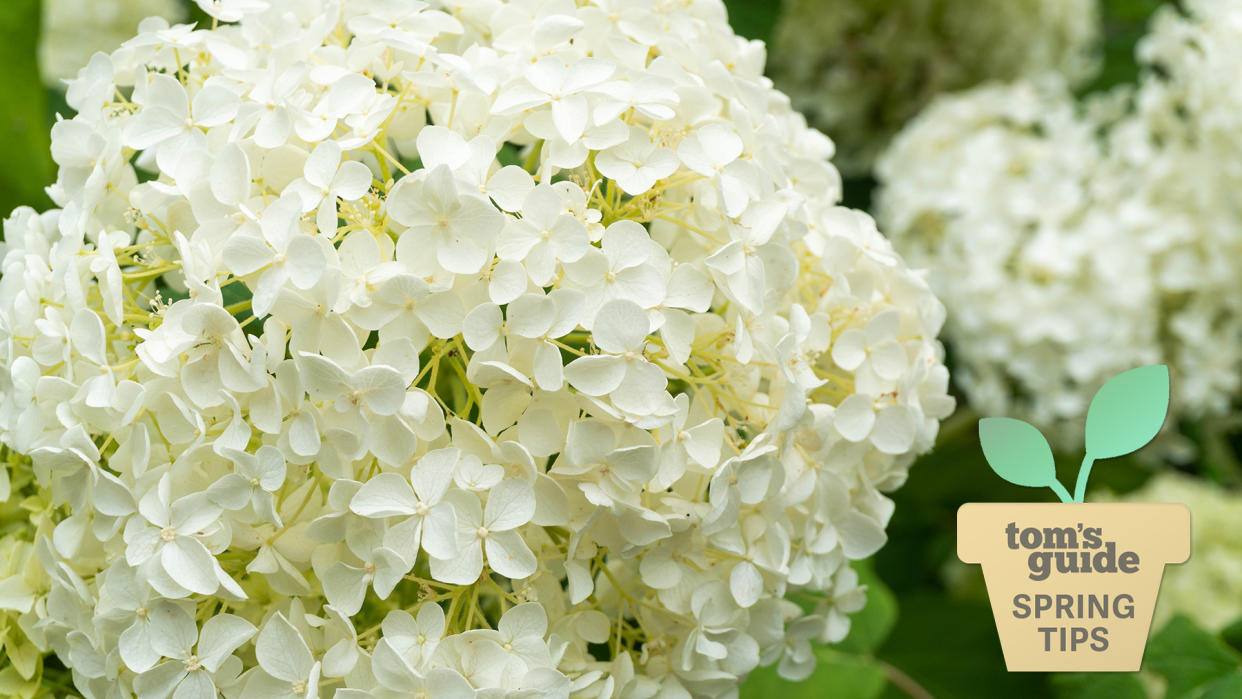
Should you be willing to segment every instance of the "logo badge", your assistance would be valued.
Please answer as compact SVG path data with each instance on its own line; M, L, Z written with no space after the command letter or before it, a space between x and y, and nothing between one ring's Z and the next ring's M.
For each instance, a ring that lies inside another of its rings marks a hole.
M1163 365L1138 368L1116 376L1098 391L1088 410L1085 432L1085 454L1072 493L1057 479L1051 447L1036 427L1012 418L985 418L978 427L985 457L997 475L1020 486L1052 488L1062 503L967 503L958 511L958 556L964 563L981 564L1008 670L1013 671L1137 671L1140 667L1165 564L1185 563L1190 553L1190 510L1181 504L1084 503L1090 473L1096 461L1132 453L1153 440L1165 420L1169 401L1169 374Z

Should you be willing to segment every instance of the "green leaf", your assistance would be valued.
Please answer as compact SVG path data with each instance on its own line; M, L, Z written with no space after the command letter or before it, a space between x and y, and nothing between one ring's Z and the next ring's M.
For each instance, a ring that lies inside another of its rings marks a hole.
M1237 672L1213 681L1203 686L1194 696L1198 699L1235 699L1242 696L1242 673Z
M1091 402L1086 419L1085 441L1087 454L1094 459L1110 458L1130 453L1142 447L1155 437L1165 420L1169 402L1169 373L1165 365L1152 365L1131 370L1118 375L1101 387Z
M37 0L4 0L0 5L0 92L5 96L0 102L0 159L6 166L0 169L0 217L7 217L13 208L20 205L32 205L39 209L51 204L42 190L53 178L47 110L47 94L40 78L37 57L37 39L39 35L41 3Z
M1045 487L1056 481L1055 464L1050 446L1040 431L1032 425L1017 419L1002 417L992 417L979 420L979 435L984 455L992 469L1002 478L1012 483L1028 487Z
M1147 694L1143 685L1135 673L1066 673L1053 676L1052 683L1059 699L1147 699Z
M792 682L779 677L775 666L757 668L740 687L740 699L770 699L775 696L784 699L821 699L825 697L847 697L851 699L875 699L883 692L887 682L883 667L876 661L870 658L838 652L820 645L816 650L818 664L811 676L800 682Z
M1242 661L1242 657L1214 635L1198 627L1187 617L1180 615L1175 617L1158 633L1149 642L1144 663L1145 668L1166 678L1168 682L1167 699L1173 699L1189 695L1192 691L1237 671Z
M1232 622L1221 631L1221 638L1228 644L1236 650L1242 651L1242 616Z

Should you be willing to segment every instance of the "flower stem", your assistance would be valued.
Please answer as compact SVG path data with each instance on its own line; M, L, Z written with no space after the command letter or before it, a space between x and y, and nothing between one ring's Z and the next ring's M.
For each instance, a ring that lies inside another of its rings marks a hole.
M883 671L887 680L895 687L905 694L913 699L932 699L933 695L906 673L890 663L883 660L877 660Z

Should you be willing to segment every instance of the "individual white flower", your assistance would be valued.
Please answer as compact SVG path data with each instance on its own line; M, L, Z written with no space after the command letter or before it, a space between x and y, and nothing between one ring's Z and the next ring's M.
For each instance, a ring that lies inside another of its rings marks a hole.
M557 459L550 472L573 481L582 478L577 484L587 499L598 506L607 507L619 502L638 506L637 486L650 480L655 473L657 452L653 443L628 444L619 440L615 430L605 422L593 420L574 422L570 429L564 453ZM634 438L634 433L627 430L626 437Z
M230 237L223 251L224 262L235 275L246 276L259 273L252 299L252 311L263 316L270 311L286 282L292 282L297 289L311 289L320 281L327 265L327 257L319 243L299 230L298 195L287 194L263 210L259 226L260 235L254 235L245 230L239 231Z
M546 56L527 68L523 74L525 81L513 83L509 88L500 92L491 110L498 113L532 110L549 104L551 117L558 135L567 143L577 140L586 129L591 111L585 93L611 77L616 68L611 62L590 58L583 58L567 64L557 57Z
M339 610L329 605L323 607L318 614L307 613L301 600L290 601L288 618L320 664L323 678L344 678L359 667L359 662L363 657L363 651L359 644L358 634L351 620Z
M422 415L411 415L406 410L412 399L406 388L408 381L396 368L381 364L363 367L354 372L348 372L335 362L321 355L303 353L297 361L307 393L314 399L331 401L338 419L356 434L370 435L366 441L375 455L389 463L401 463L413 453L418 440L416 424ZM416 403L422 395L415 390L413 399Z
M580 259L565 266L565 271L569 280L586 294L585 312L591 322L598 314L599 307L612 299L627 299L646 309L660 304L667 296L667 252L659 245L654 243L641 225L631 221L616 221L605 229L600 246L591 248Z
M820 603L828 609L821 610L823 623L819 641L826 643L835 643L844 640L849 630L848 615L861 610L867 602L865 587L858 585L858 573L852 568L845 568L837 579L830 603Z
M383 638L380 643L388 646L403 658L413 668L422 668L428 665L445 633L446 621L443 609L436 603L425 603L418 606L415 617L402 610L391 611L383 620Z
M178 302L169 309L164 322L156 330L144 333L147 340L137 349L138 357L154 374L179 377L182 389L193 404L206 408L223 404L232 392L252 392L262 386L262 355L252 351L237 320L219 305L186 299Z
M901 315L887 310L868 321L864 328L850 328L841 333L832 346L832 357L838 366L849 371L858 370L865 362L868 369L882 379L892 380L898 378L903 374L908 359L904 348L897 340Z
M239 105L238 97L222 85L207 85L191 99L183 85L167 75L153 74L146 83L136 87L134 101L145 107L123 132L125 145L132 148L152 151L163 170L174 170L180 156L189 151L205 148L207 144L203 129L226 124L236 116Z
M504 650L519 659L531 668L546 667L551 661L547 644L542 641L548 630L547 613L540 604L533 602L526 602L513 607L502 615L497 625L498 640Z
M565 371L568 382L584 394L596 397L607 396L611 403L621 411L635 415L671 414L672 405L664 391L668 379L659 368L642 357L642 352L649 329L649 320L641 307L630 301L618 299L604 304L597 314L593 328L593 339L603 353L578 358L566 366Z
M447 166L439 166L423 178L403 178L387 199L387 207L394 221L407 229L401 239L430 251L440 266L453 273L467 274L479 271L486 262L495 236L499 231L505 219L489 202L473 194L459 194L455 178Z
M834 423L839 433L848 441L859 442L869 438L877 449L886 453L902 453L910 448L916 435L915 415L905 406L897 404L884 405L887 401L865 394L858 393L851 396L836 407Z
M810 641L819 635L821 624L816 618L807 617L792 623L786 634L786 652L782 655L780 675L793 681L803 681L812 674L816 666L815 651Z
M671 436L662 442L659 472L651 484L658 491L680 480L689 464L705 472L711 472L718 465L721 453L724 424L720 418L709 418L692 425L688 424L692 406L688 396L682 395L675 397L677 412L670 426Z
M731 636L735 636L734 621L741 612L731 600L728 588L722 582L715 581L697 589L692 594L692 603L698 623L680 643L681 657L677 659L683 667L692 668L698 664L695 656L699 655L718 660L724 659L728 653L727 643Z
M341 146L334 141L324 141L317 146L307 159L302 177L290 184L288 190L301 199L303 211L317 211L316 219L319 230L326 235L334 235L337 229L338 200L353 201L362 197L370 187L372 176L366 165L352 161L342 162Z
M362 329L378 331L385 339L407 338L413 346L425 346L432 336L442 339L450 339L460 333L465 310L461 298L449 290L434 289L424 280L415 275L389 267L386 274L378 273L367 280L365 286L373 288L369 306L353 309L352 318Z
M137 569L121 561L108 569L100 594L99 612L108 623L127 623L119 635L117 649L122 661L134 672L141 673L150 669L162 658L161 653L153 646L152 623L161 623L168 618L184 616L192 619L187 602L161 599L140 576ZM165 609L158 612L154 611L165 606L177 607L180 612Z
M386 536L393 542L396 550L412 560L421 546L430 556L447 559L457 554L455 509L443 499L452 484L453 472L461 454L456 449L448 448L431 452L420 459L412 469L409 480L394 473L381 473L364 483L350 502L350 510L365 517L403 517L403 521L389 529Z
M387 599L402 578L411 569L411 563L395 550L381 544L377 537L356 536L356 545L350 547L359 560L357 564L347 563L341 560L318 566L317 575L321 580L324 596L332 606L351 616L358 613L365 600L370 587L379 599Z
M651 189L657 181L669 176L677 169L678 163L676 155L669 150L652 143L646 131L634 128L625 142L602 151L596 161L596 166L602 174L616 181L624 192L631 195L640 195Z
M145 522L136 518L131 520L125 532L127 562L133 566L142 566L149 562L165 575L150 577L151 584L165 596L180 597L192 592L207 595L216 593L222 585L234 595L245 596L222 568L203 541L209 528L216 525L222 512L203 494L190 494L170 501L171 485L165 477L140 500L139 509Z
M418 607L417 619L400 610L389 613L382 622L384 635L372 655L372 666L378 681L384 690L406 694L421 691L430 696L474 696L474 690L461 674L449 669L431 667L430 661L444 634L445 622L443 610L435 603L424 603ZM379 696L389 696L387 692L373 693Z
M156 651L167 659L139 675L134 681L134 689L141 696L212 696L217 694L216 676L230 659L237 660L232 654L255 634L256 628L244 619L232 614L220 614L207 619L200 629L196 627L193 617L180 608L168 605L162 605L152 609L151 642Z
M575 262L589 251L589 234L585 224L566 209L564 198L561 193L563 189L548 185L537 185L524 199L521 206L522 218L511 222L505 228L497 245L497 254L502 259L522 262L531 278L537 285L546 286L554 275L557 263Z
M287 469L284 455L277 449L270 446L263 446L254 454L233 450L226 450L224 455L235 463L236 471L220 478L205 491L208 498L215 504L227 510L237 510L250 505L259 516L279 527L281 523L275 508L274 494L285 482Z
M532 487L523 481L504 480L489 490L485 506L481 506L474 495L457 491L449 501L456 515L457 529L456 544L457 554L447 558L431 557L431 573L436 579L455 584L470 584L478 579L485 561L491 569L509 578L516 579L524 578L535 572L537 564L535 557L527 544L515 530L530 521L535 512L535 495Z

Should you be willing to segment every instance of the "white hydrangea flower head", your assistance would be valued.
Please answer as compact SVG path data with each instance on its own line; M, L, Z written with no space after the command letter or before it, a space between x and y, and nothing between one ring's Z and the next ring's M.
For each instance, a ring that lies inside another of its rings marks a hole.
M1154 477L1141 488L1121 496L1104 491L1090 498L1095 501L1184 503L1191 509L1193 523L1192 538L1193 563L1166 567L1154 615L1153 628L1158 628L1175 615L1189 615L1199 626L1217 633L1242 615L1242 547L1234 534L1242 523L1242 497L1237 493L1201 479L1173 472L1165 472Z
M0 424L10 494L27 508L3 541L16 557L0 584L0 622L14 619L27 657L56 652L83 694L355 697L728 696L756 665L777 663L790 678L809 674L808 639L841 640L865 597L849 564L882 547L895 489L953 407L938 336L945 312L921 276L908 269L865 214L843 209L830 146L762 76L764 46L733 35L720 2L611 3L199 0L218 22L208 30L150 20L112 55L97 54L68 89L75 116L54 126L55 210L18 209L6 223L0 296ZM783 597L793 590L821 600L809 614Z
M53 87L63 87L63 81L74 77L96 52L110 52L132 37L141 21L152 16L161 17L171 22L180 21L186 14L179 0L42 0L41 33L39 43L39 57L40 69L44 82Z
M1168 323L1166 345L1176 364L1184 367L1178 389L1189 405L1209 413L1226 414L1242 387L1242 287L1235 262L1242 248L1234 232L1242 221L1233 199L1242 181L1242 124L1239 111L1242 106L1242 90L1232 76L1242 69L1242 55L1234 39L1242 28L1242 6L1214 0L1191 0L1180 13L1169 7L1157 12L1148 35L1139 43L1138 57L1149 69L1134 101L1142 129L1132 129L1120 151L1125 153L1124 169L1140 162L1154 174L1144 185L1144 194L1165 220L1160 234L1159 279L1167 298L1178 299Z
M838 142L838 154L834 161L848 175L865 175L897 130L926 106L936 94L966 89L990 81L1007 81L1054 71L1076 86L1088 82L1097 71L1100 18L1096 0L1008 0L1002 3L961 0L786 0L774 30L771 75L811 122Z
M1150 68L1138 86L1076 102L1063 82L1054 78L988 86L940 99L899 134L878 165L877 218L912 265L930 268L933 286L950 309L947 331L956 360L955 376L973 404L983 413L1022 417L1060 434L1062 446L1075 449L1081 442L1081 419L1094 392L1110 377L1136 366L1166 362L1174 374L1174 414L1189 419L1226 413L1242 382L1242 285L1232 263L1242 252L1242 243L1231 232L1241 223L1231 195L1241 183L1236 172L1242 153L1232 105L1242 94L1230 81L1242 58L1213 28L1238 26L1242 9L1206 2L1198 15L1165 14L1144 42L1143 56Z

